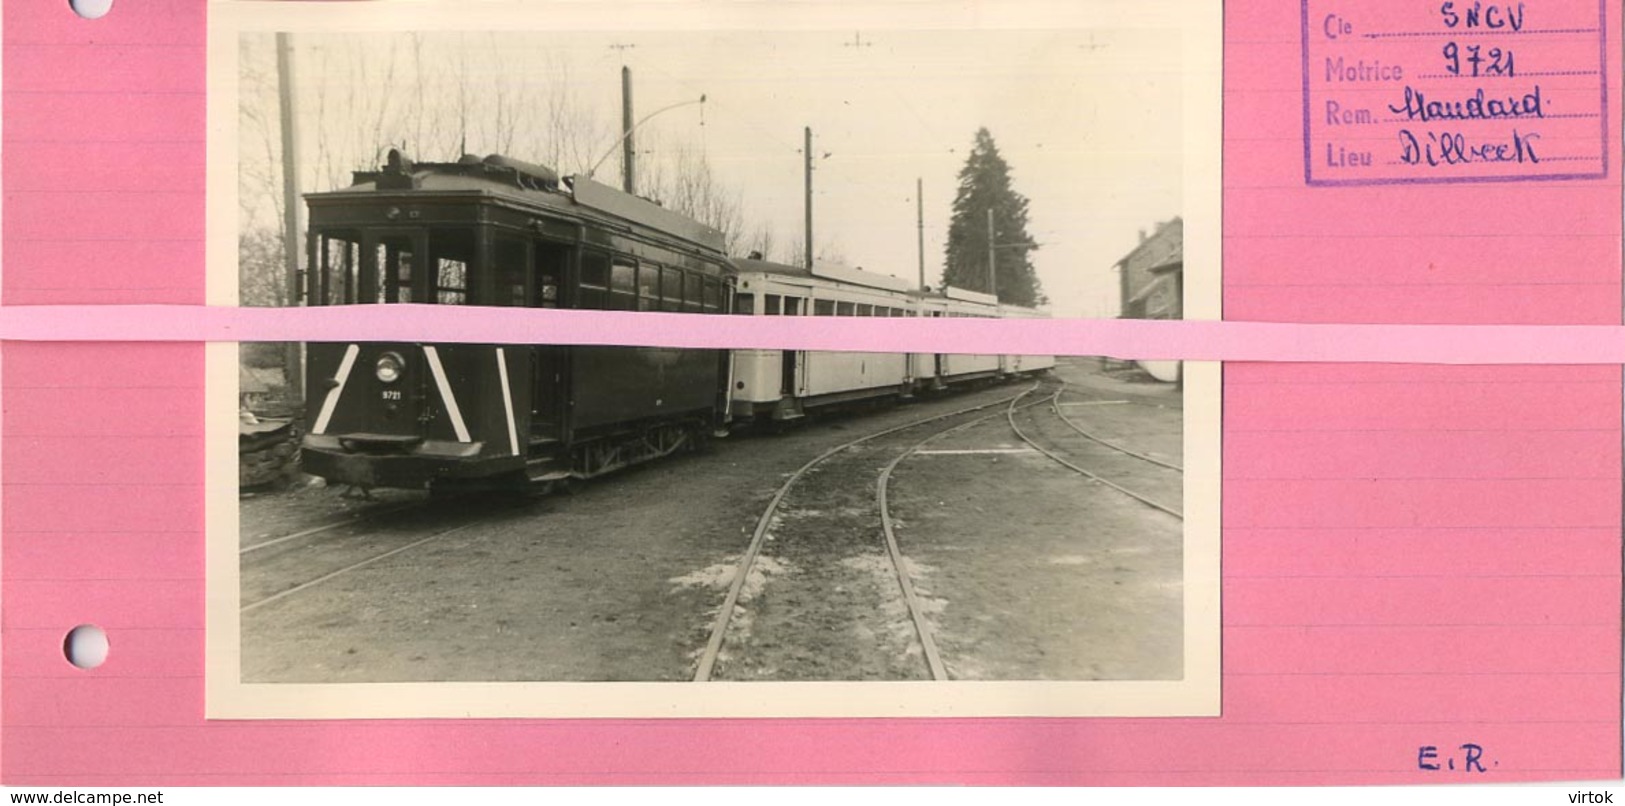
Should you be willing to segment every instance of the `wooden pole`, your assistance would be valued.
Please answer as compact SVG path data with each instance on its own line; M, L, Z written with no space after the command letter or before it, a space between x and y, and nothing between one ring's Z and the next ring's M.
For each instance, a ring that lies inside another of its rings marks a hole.
M812 135L810 127L804 127L804 180L805 196L804 200L805 228L804 236L805 242L805 265L810 271L813 265L814 243L813 239L812 184Z
M918 280L919 286L922 291L926 288L925 277L925 266L923 224L923 182L922 178L917 178L916 196L917 204L918 261Z
M997 284L996 271L994 210L990 207L987 211L987 245L989 276L989 293L997 299Z
M298 185L299 149L293 105L294 66L292 60L291 34L280 32L276 34L276 45L282 158L284 215L283 246L287 306L296 307L302 304L300 260L303 249L301 219L302 206ZM304 395L303 367L300 343L289 342L285 355L285 377L294 400L302 403Z
M622 76L623 110L623 190L628 194L635 194L635 153L633 131L635 126L633 114L632 83L630 68L623 65Z

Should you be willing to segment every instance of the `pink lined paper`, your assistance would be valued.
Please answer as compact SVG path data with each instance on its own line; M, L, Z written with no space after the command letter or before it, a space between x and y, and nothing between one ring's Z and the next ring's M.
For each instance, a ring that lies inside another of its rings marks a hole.
M203 718L202 348L195 344L6 343L5 348L3 634L0 776L12 785L495 784L575 783L1380 784L1463 780L1417 769L1417 746L1479 743L1496 763L1484 781L1592 779L1619 775L1620 370L1616 367L1477 367L1231 364L1225 371L1224 717L1215 719L204 722ZM1226 13L1226 315L1237 320L1315 322L1620 324L1620 206L1617 162L1606 179L1547 184L1313 189L1302 186L1298 7L1285 3L1231 4ZM124 5L90 26L54 2L5 5L5 302L9 304L196 304L202 302L203 3L174 1ZM87 674L60 660L62 633L83 621L107 626L115 647L109 664ZM118 92L87 91L90 65L120 64ZM1618 20L1608 20L1608 49L1619 51ZM1619 79L1609 73L1609 102L1618 109ZM85 456L101 457L98 473L81 473Z

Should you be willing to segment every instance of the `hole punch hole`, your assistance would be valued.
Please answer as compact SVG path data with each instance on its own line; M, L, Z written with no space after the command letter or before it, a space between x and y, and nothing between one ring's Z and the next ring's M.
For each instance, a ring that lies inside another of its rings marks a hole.
M69 7L79 16L86 19L97 19L107 14L112 6L113 0L69 0Z
M87 670L96 668L103 664L108 656L109 644L106 634L99 626L85 624L78 626L69 631L65 638L63 647L65 656L70 663L78 668Z

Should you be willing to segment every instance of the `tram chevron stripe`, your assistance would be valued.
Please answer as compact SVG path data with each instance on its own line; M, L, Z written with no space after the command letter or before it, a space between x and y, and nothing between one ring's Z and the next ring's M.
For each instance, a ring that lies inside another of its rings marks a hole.
M327 393L316 421L312 429L313 434L324 434L352 370L359 351L358 345L350 343L347 347L335 376L335 384Z
M504 349L499 347L496 351L496 359L501 386L502 396L511 451L516 456L520 455L509 377L506 365Z
M471 442L470 435L435 347L426 344L423 348L433 376L458 440L464 443Z

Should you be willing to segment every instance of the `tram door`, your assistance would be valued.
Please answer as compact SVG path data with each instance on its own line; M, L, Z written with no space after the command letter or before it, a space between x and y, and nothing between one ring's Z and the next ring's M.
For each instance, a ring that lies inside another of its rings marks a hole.
M781 395L788 396L794 396L798 395L797 384L797 375L800 352L793 350L785 350L782 355L781 364ZM782 302L782 315L793 316L801 315L801 303L804 301L799 298L785 296ZM769 300L774 298L769 294Z
M532 351L532 408L530 420L530 441L534 443L561 439L566 393L563 387L567 372L567 347L555 345L536 345ZM572 251L568 245L536 240L529 243L529 297L520 303L528 307L553 308L562 307L565 284Z
M945 356L938 352L934 357L936 383L939 387L945 382L946 372L946 363ZM944 315L942 311L931 311L930 314L932 318L939 318Z

